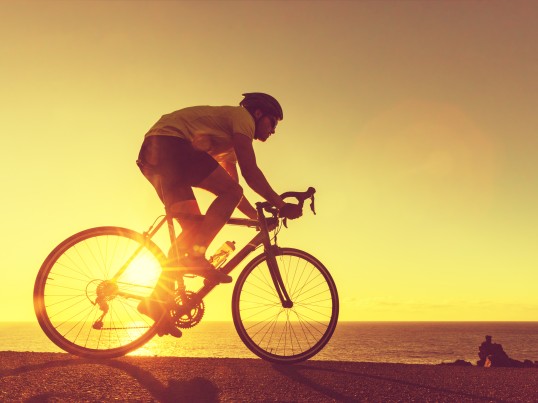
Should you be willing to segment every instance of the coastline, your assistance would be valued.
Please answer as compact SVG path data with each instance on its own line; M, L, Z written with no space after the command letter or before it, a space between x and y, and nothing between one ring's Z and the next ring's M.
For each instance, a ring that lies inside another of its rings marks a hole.
M275 365L258 359L153 357L130 356L108 360L93 360L83 359L64 353L43 353L0 351L0 401L91 401L128 400L169 402L173 401L206 402L231 401L422 401L454 401L463 402L486 401L538 401L538 369L462 367L458 366L324 361L313 360L290 366Z
M435 365L443 362L450 363L460 359L474 363L478 360L479 345L484 339L484 335L493 334L495 342L500 342L510 357L522 361L526 359L538 362L538 322L529 323L481 322L477 323L449 322L414 323L392 322L343 322L338 324L336 331L327 346L313 358L317 360L328 361L379 362ZM246 347L239 337L232 322L202 322L196 328L187 330L179 342L171 337L160 338L155 337L136 353L149 356L236 358L257 358ZM35 320L34 322L4 323L0 322L0 351L64 352L49 340Z

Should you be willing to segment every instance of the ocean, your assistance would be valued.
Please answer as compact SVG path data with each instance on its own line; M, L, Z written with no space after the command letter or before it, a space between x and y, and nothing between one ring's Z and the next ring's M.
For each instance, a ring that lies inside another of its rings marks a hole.
M340 322L331 340L325 348L312 359L318 360L428 364L436 364L452 362L461 359L475 364L478 359L478 348L488 334L493 336L493 342L500 343L512 359L538 361L538 322ZM256 358L242 343L231 322L203 322L193 328L185 330L182 338L176 339L170 337L154 338L143 347L130 354L152 356L204 357ZM62 352L44 334L37 323L0 323L0 351Z

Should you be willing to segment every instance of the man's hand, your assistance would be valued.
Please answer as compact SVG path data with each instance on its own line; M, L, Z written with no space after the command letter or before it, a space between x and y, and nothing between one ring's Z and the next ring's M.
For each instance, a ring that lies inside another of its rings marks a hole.
M300 206L295 204L289 203L285 203L283 207L279 209L279 217L283 218L294 219L298 218L303 215L302 214L302 210Z

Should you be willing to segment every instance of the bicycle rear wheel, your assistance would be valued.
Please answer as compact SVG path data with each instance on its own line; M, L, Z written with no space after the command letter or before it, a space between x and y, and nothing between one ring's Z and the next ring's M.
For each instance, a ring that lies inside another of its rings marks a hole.
M156 334L156 326L152 319L138 312L137 307L140 300L151 293L161 272L164 254L151 240L132 230L116 227L99 227L83 231L70 237L57 246L44 261L37 276L34 289L34 307L39 324L47 336L58 346L69 353L88 358L109 358L121 356L140 347ZM125 270L118 278L113 278L123 266Z
M282 279L293 304L292 308L284 308L277 293L267 265L265 253L255 257L245 268L240 275L234 289L232 301L232 312L235 327L241 339L252 352L261 358L272 362L289 364L303 361L317 354L329 341L336 327L339 310L339 302L336 286L330 274L323 264L306 252L289 248L281 248L276 257Z

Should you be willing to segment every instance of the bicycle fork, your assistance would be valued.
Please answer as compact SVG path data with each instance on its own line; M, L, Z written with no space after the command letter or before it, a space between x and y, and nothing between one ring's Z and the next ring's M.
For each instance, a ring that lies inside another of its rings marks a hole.
M283 308L293 308L293 302L290 297L287 291L284 283L282 277L278 264L276 257L279 249L276 245L272 245L265 250L266 254L266 260L269 270L272 279L277 293L280 299Z
M266 257L266 261L274 286L283 308L293 308L293 303L286 289L278 264L276 257L279 253L279 249L276 243L276 238L275 241L275 245L271 244L271 241L266 221L263 212L263 207L258 203L257 205L258 217L260 217L259 221L262 228L259 235L262 237L261 241L264 247Z

